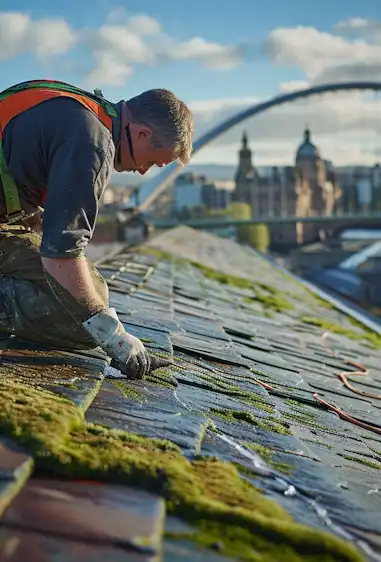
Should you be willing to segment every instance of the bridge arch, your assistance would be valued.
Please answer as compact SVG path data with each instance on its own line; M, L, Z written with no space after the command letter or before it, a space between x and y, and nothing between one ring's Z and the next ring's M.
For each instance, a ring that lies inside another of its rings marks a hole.
M249 118L264 112L274 107L308 97L333 92L353 90L370 90L377 91L381 90L381 82L377 81L353 81L355 82L336 83L324 84L301 90L276 96L267 101L253 105L241 111L214 127L195 141L193 147L193 155L209 143L233 127ZM140 205L141 210L147 210L150 205L175 177L180 173L183 168L176 161L168 166L153 178L143 183L140 191L139 198Z

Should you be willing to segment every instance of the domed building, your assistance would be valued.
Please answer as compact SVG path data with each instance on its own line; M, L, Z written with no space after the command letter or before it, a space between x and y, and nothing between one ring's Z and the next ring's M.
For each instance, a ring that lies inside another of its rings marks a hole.
M334 208L335 198L334 178L328 169L327 162L322 159L318 149L311 141L311 135L310 131L307 127L304 132L304 140L297 149L295 163L296 190L297 196L296 214L300 216L317 216L331 214Z
M318 150L316 146L311 142L311 135L310 131L307 127L304 132L304 141L302 142L297 150L296 157L296 161L302 161L306 159L314 159L312 158L320 159L320 155Z
M337 200L341 193L336 181L333 165L321 157L319 150L311 140L311 132L307 127L304 132L304 138L297 149L295 159L295 166L272 167L267 173L260 175L258 169L253 165L252 152L249 147L247 133L243 133L238 166L235 178L235 187L232 197L232 201L248 203L252 209L252 216L257 219L264 217L323 216L332 214L337 206ZM319 225L313 224L280 224L271 225L272 242L283 244L301 243L306 240L318 235Z

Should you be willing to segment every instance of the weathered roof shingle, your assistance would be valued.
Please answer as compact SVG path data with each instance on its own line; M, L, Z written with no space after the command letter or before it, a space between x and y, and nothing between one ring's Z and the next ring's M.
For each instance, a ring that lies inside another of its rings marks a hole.
M335 561L379 560L381 549L381 495L380 491L381 445L381 337L315 296L300 283L247 248L182 226L159 236L145 247L123 252L103 262L100 268L110 287L110 300L129 331L141 338L153 353L173 360L173 365L153 372L144 382L115 379L101 352L69 353L28 349L13 340L4 340L0 373L0 514L0 560L54 560L54 552L63 552L65 560L160 560L169 561L234 559L263 562L308 560Z

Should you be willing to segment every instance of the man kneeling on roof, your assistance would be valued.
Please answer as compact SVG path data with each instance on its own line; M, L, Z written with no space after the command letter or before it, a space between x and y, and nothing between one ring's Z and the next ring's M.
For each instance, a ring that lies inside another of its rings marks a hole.
M183 165L189 161L192 149L193 119L189 108L171 92L163 89L147 91L129 100L113 104L104 99L100 93L92 94L65 83L45 80L22 83L3 91L0 95L0 333L14 335L41 345L66 349L89 349L99 345L112 360L112 364L128 377L141 379L151 369L151 358L140 340L125 331L114 309L109 307L107 285L100 274L84 256L84 250L93 234L100 200L113 172L134 171L144 174L154 165L162 167L178 159ZM36 219L41 206L44 210L40 236L36 229Z

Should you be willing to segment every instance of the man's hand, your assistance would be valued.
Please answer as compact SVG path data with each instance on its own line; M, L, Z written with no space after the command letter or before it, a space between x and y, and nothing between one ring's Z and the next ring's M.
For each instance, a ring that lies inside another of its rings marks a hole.
M141 340L126 332L125 332L119 336L118 346L126 348L124 350L118 349L118 357L114 357L111 365L121 371L127 378L136 379L141 379L149 373L151 368L151 359Z
M126 332L118 318L115 309L111 308L102 311L84 322L83 326L98 345L99 344L112 360L113 366L117 368L129 378L140 379L147 375L151 369L151 360L149 355L142 342L134 336Z

